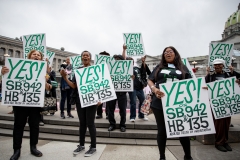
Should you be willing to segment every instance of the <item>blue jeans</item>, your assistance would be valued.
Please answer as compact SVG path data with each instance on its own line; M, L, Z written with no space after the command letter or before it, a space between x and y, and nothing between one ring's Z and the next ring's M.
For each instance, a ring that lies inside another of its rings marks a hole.
M143 90L135 90L132 92L127 92L129 93L130 101L130 119L135 119L136 117L136 95L139 101L138 114L139 119L140 118L144 118L144 114L143 114L140 112L142 103L143 103L144 99L145 99Z

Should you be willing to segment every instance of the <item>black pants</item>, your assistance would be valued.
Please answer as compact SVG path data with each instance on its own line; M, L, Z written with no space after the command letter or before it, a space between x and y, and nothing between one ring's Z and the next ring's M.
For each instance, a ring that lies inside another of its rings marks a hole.
M120 112L121 119L120 122L120 127L126 127L125 123L126 121L126 112L127 100L126 93L117 93L116 96L117 94L117 99L107 102L108 110L109 108L108 116L110 125L115 127L116 126L116 122L114 117L114 113L116 104L116 101L118 101L118 105Z
M157 141L160 154L160 157L163 158L165 157L165 153L166 141L167 138L165 124L163 112L162 110L157 110L159 109L152 108L157 124L158 132L157 137ZM183 148L186 158L190 158L191 156L190 144L190 140L189 137L179 137L180 142Z
M79 132L79 141L81 146L84 146L85 142L85 138L87 127L88 127L90 135L91 143L91 148L96 148L96 133L95 120L95 116L97 108L97 106L96 105L83 108L82 109L80 103L76 103L76 106L79 119L80 123Z
M98 106L97 109L97 115L98 115L102 116L103 110L102 111L103 104L102 104ZM108 115L108 107L106 102L106 106L105 111L107 117Z
M24 129L25 126L27 121L28 121L30 132L30 145L37 145L38 141L39 134L39 130L40 112L40 108L38 107L15 107L15 106L13 107L14 113L14 120L13 139L13 149L20 149L21 147Z
M60 109L62 114L64 111L65 101L67 98L67 112L70 113L71 111L70 97L71 98L70 96L72 92L72 89L68 89L64 90L61 90L61 96Z

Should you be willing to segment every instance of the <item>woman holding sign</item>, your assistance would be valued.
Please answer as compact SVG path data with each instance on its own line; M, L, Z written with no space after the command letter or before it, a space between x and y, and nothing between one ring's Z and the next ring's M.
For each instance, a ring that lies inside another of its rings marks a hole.
M19 158L20 157L22 141L24 129L25 126L27 121L28 121L30 132L30 148L31 154L32 154L37 157L41 157L43 154L38 150L37 150L36 146L38 142L39 134L39 128L40 114L41 108L39 107L27 107L13 106L14 114L14 119L13 138L13 145L14 153L10 159L11 160L15 160ZM43 56L41 52L34 50L32 50L28 55L28 59L41 61L43 60ZM2 74L8 73L9 69L8 68L4 66L1 71ZM46 90L50 90L51 89L51 85L46 82L45 81L45 86Z
M167 140L166 131L164 117L162 106L161 97L163 97L164 93L160 91L159 86L159 84L191 78L191 74L190 74L188 69L187 68L182 62L180 55L176 49L174 47L170 46L171 47L167 47L163 50L162 57L160 63L153 71L149 77L148 82L149 87L152 89L153 94L151 106L152 109L156 120L158 129L157 140L159 150L160 154L160 160L165 160L165 156L166 138ZM189 137L179 137L181 143L185 154L184 159L185 160L192 160L190 146L190 141Z
M95 116L97 108L101 103L100 102L96 105L91 106L83 108L81 106L79 95L77 87L78 87L77 84L75 74L71 82L67 77L67 75L66 71L62 70L61 71L60 73L69 86L75 90L72 92L77 94L72 95L72 99L74 99L76 104L77 111L80 123L79 130L80 137L79 138L80 143L77 148L73 152L74 155L78 154L84 150L85 150L85 145L84 147L85 141L85 137L87 126L90 134L91 143L90 148L85 154L85 157L89 157L96 153L96 133L95 120ZM83 51L81 55L81 56L83 67L87 67L91 66L91 53L87 51Z
M228 136L229 128L231 120L231 117L224 117L226 118L215 119L214 117L214 123L216 132L215 137L215 146L218 150L223 152L232 151L232 148L228 145L227 140L228 142ZM214 72L208 72L208 73L205 78L206 83L207 83L235 76L238 78L239 78L239 74L237 72L233 71L233 67L231 65L229 68L231 72L226 72L223 70L225 62L223 59L215 59L213 62L214 68ZM237 83L239 83L239 80L237 80Z

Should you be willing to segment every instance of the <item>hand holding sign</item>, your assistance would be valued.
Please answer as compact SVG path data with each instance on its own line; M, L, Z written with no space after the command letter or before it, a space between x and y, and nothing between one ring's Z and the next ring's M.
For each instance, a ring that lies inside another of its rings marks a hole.
M9 69L5 66L3 66L1 70L2 75L4 75L4 74L9 72Z
M160 91L160 89L156 88L154 88L153 92L155 93L156 97L160 99L164 96L165 96L164 92Z

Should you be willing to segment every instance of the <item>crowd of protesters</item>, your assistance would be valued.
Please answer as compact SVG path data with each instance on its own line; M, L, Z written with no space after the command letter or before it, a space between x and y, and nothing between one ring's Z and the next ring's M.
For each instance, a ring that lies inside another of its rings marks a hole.
M91 156L97 151L96 142L96 134L95 119L99 119L103 118L103 110L105 107L106 118L109 122L108 132L116 129L116 122L114 114L117 105L119 109L120 119L119 128L121 132L126 132L126 119L127 95L129 95L130 103L130 122L135 122L137 116L141 120L147 121L148 119L144 114L140 112L142 103L145 99L144 89L148 86L153 94L151 106L157 125L158 132L156 137L160 155L160 160L166 160L165 154L166 142L167 139L165 123L161 98L166 95L159 89L159 84L166 83L170 80L175 81L192 78L189 70L183 63L179 52L174 47L170 46L165 48L161 54L161 59L158 65L151 72L146 63L146 56L142 57L140 67L136 66L133 67L133 74L131 77L133 80L134 87L132 92L116 92L117 99L103 103L99 102L98 104L83 108L81 106L75 75L71 78L72 66L68 57L59 70L61 76L60 87L61 98L60 103L60 117L65 120L65 115L64 111L65 107L65 101L67 101L66 105L68 118L74 118L71 113L73 104L76 104L77 114L80 122L79 129L79 144L73 152L74 154L78 154L84 150L86 131L88 127L90 135L91 143L89 150L85 154L85 156ZM36 147L39 135L39 125L44 125L43 115L40 115L40 108L36 107L27 107L13 106L14 121L13 138L13 145L14 153L11 158L13 160L19 158L21 153L21 147L24 129L27 121L30 129L30 153L39 158L43 155ZM215 146L217 150L224 152L233 150L228 143L228 133L231 117L224 118L215 120L214 121L216 132L215 137L216 139ZM223 71L225 63L222 59L217 59L213 61L214 69L215 69L213 73L207 72L205 79L207 83L235 76L239 79L239 74L229 65L230 72ZM56 81L56 72L49 66L47 67L45 85L46 96L50 95L57 98L56 87L53 88L52 81ZM179 139L184 151L184 160L191 160L191 150L189 137L180 137ZM81 54L81 59L82 65L78 68L82 68L91 66L92 54L88 51L83 51ZM124 44L122 54L113 55L113 57L116 61L121 60L132 60L134 64L134 59L130 57L126 57L126 51L127 47ZM28 59L42 61L43 57L41 52L34 50L28 54ZM3 75L9 72L8 68L4 66L1 71ZM101 55L110 56L110 54L105 51L98 54ZM192 71L195 73L198 72L198 68L194 67ZM162 72L162 70L167 70L170 72ZM139 102L137 107L136 98ZM73 102L72 96L75 98ZM49 114L54 115L54 112ZM3 84L1 83L1 89Z

